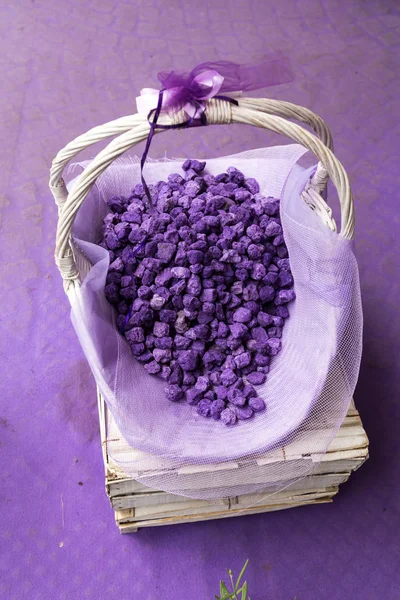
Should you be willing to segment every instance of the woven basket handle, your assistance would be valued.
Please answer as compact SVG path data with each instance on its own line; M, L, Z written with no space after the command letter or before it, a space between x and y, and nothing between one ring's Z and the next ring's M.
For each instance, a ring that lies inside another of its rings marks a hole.
M65 282L66 292L71 282L79 283L79 274L76 267L70 241L71 231L75 216L85 198L98 177L115 159L133 146L147 138L149 127L146 117L142 115L133 115L94 129L74 141L58 154L52 165L50 184L55 199L60 208L57 232L55 261ZM353 201L347 175L343 167L328 147L321 141L303 128L280 117L265 113L265 101L253 99L241 99L239 107L220 100L212 99L207 103L207 123L214 124L242 123L272 130L288 137L303 145L317 156L337 189L341 205L342 237L352 240L354 229ZM115 130L118 126L126 132L110 142L106 148L102 150L79 177L70 193L66 192L61 176L64 165L78 152L77 147L83 148L109 135L115 135ZM163 115L160 124L176 124L186 120L186 114L182 111L171 116ZM310 186L305 193L314 205L324 201ZM127 132L125 119L129 119L132 126ZM330 215L328 210L325 222L329 226ZM255 109L257 102L261 102L262 110Z
M67 199L68 193L62 177L63 170L69 162L83 150L104 139L125 133L144 121L142 115L136 115L126 116L97 127L93 128L84 134L76 138L64 147L57 155L53 161L50 173L50 188L57 205L61 208ZM333 151L333 142L330 130L322 118L306 108L284 101L268 99L240 98L241 107L298 121L311 127L324 145ZM325 168L320 161L312 182L314 188L320 193L324 188L329 177Z

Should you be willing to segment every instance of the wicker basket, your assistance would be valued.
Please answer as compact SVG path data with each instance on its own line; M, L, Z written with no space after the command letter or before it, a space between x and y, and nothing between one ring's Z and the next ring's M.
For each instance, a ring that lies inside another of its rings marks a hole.
M70 143L58 153L52 164L50 179L50 188L59 210L55 259L64 282L64 289L72 303L81 283L91 268L89 261L73 244L71 232L76 214L97 178L115 159L135 145L147 138L150 127L146 117L140 113L122 118L92 129ZM241 98L238 106L214 98L207 102L206 114L208 124L221 124L238 123L252 125L285 135L313 152L319 160L315 173L302 193L302 197L329 229L336 231L336 225L330 209L321 195L330 177L337 190L341 208L341 236L349 240L353 239L354 227L353 200L347 175L343 167L334 155L331 134L323 120L308 109L285 102L266 99ZM314 481L308 486L298 488L295 497L291 491L276 508L273 500L246 510L251 513L298 505L303 503L327 501L337 492L337 485L348 478L350 472L367 457L368 441L357 414L349 413L351 424L356 417L361 446L354 445L352 439L348 440L349 455L340 458L357 461L350 465L338 465L339 470L343 466L340 478L336 469L324 471L328 479ZM69 194L62 178L64 168L80 151L103 139L119 135L101 151L77 179ZM203 511L204 503L195 503L189 507L192 521L229 515L219 511L211 503L208 511ZM113 501L113 506L117 511L121 509L129 510L127 532L138 527L134 515L136 498L130 506ZM109 422L106 416L106 408L100 396L100 419L103 430L103 445L107 445ZM181 111L172 115L162 114L160 124L175 124L185 122L185 113ZM174 522L181 522L180 517L187 516L188 507L183 504L174 515L178 518ZM295 119L311 127L317 136L307 130L287 119ZM127 494L134 494L136 489L134 479L129 479ZM107 483L110 487L108 455L105 448L105 459L107 470ZM301 448L301 456L308 460L310 456L306 448ZM124 524L124 515L117 513L117 520L120 526ZM167 518L159 520L158 524L165 524L172 521ZM364 450L359 456L352 451L360 447ZM117 479L127 481L123 474L119 473ZM166 502L172 502L171 497L167 497ZM237 498L232 503L241 503ZM277 486L282 490L282 482ZM310 497L310 489L315 496ZM300 450L296 449L297 458ZM160 511L165 518L165 511Z

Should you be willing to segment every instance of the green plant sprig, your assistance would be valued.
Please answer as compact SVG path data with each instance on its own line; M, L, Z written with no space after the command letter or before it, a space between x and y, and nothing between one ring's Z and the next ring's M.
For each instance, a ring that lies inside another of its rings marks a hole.
M232 571L233 570L227 569L227 571L230 581L232 587L232 591L229 591L225 583L221 579L220 584L220 596L215 595L215 600L251 600L249 596L247 595L248 591L248 585L246 580L240 588L241 581L248 564L249 560L246 561L237 579L236 583L234 583Z

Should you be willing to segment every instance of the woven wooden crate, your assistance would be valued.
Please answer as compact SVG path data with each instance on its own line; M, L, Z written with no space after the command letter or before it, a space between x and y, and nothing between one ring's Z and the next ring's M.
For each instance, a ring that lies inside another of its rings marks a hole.
M273 493L269 491L210 500L196 500L154 490L145 486L127 475L117 463L119 457L132 450L120 433L100 393L98 399L102 445L106 480L106 490L115 514L116 523L122 534L136 531L140 528L199 521L267 512L311 504L329 503L338 492L339 485L347 481L351 473L361 466L368 457L368 439L353 401L337 435L324 456L309 454L305 448L299 449L298 444L289 444L276 453L276 461L281 461L283 455L287 461L299 459L299 452L304 460L319 463L310 476L302 479L287 488ZM270 459L264 461L261 457L257 462L259 469L258 481L268 481L268 472L273 464ZM226 471L237 466L233 461L225 465ZM190 474L190 469L186 468L181 477ZM220 470L222 483L225 470ZM244 468L243 482L246 483L246 473ZM282 482L277 482L277 487L282 488ZM252 480L254 483L254 472L252 468ZM110 454L114 456L116 460L111 459Z

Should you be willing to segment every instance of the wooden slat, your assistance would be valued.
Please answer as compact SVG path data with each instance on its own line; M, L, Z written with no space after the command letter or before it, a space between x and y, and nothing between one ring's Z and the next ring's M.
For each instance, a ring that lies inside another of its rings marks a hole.
M139 528L191 522L266 512L305 505L331 502L340 485L368 458L368 440L353 401L341 427L325 455L309 451L310 433L306 433L304 438L257 459L246 459L214 465L193 465L174 470L180 482L180 490L196 490L199 485L198 473L217 472L218 476L210 479L209 488L212 497L212 488L224 487L225 493L229 494L229 489L237 480L242 485L260 484L267 488L262 492L234 497L234 486L231 497L211 500L198 500L158 491L144 485L127 475L120 466L109 455L110 450L120 461L145 457L148 464L148 455L132 449L121 436L102 398L99 393L99 410L102 440L102 447L106 473L106 489L115 512L116 521L122 533L135 531ZM150 481L151 474L170 473L173 465L151 456L152 470L142 474ZM294 482L289 488L281 489L289 477L293 479L301 462L309 465L311 475ZM275 471L277 462L284 462L287 470L280 470L279 480ZM314 448L318 448L318 440L323 438L324 432L316 431Z
M329 493L318 498L300 500L289 504L273 504L266 506L259 506L251 508L236 510L217 511L213 513L202 513L194 515L154 519L150 520L137 522L138 521L122 523L117 522L121 533L127 533L136 532L139 528L179 524L225 518L276 511L308 505L327 503L332 502L332 499L338 490L334 492Z
M170 503L182 504L187 501L187 498L163 492L152 491L150 492L136 493L116 496L111 498L112 507L116 510L121 510L140 507L157 505L158 506ZM297 482L290 487L290 492L301 490L322 490L333 486L337 486L347 481L350 475L349 472L309 476ZM256 494L250 494L239 497L249 504L256 499L264 498L270 492L262 490ZM228 496L220 501L213 500L213 504L229 504L233 496Z

